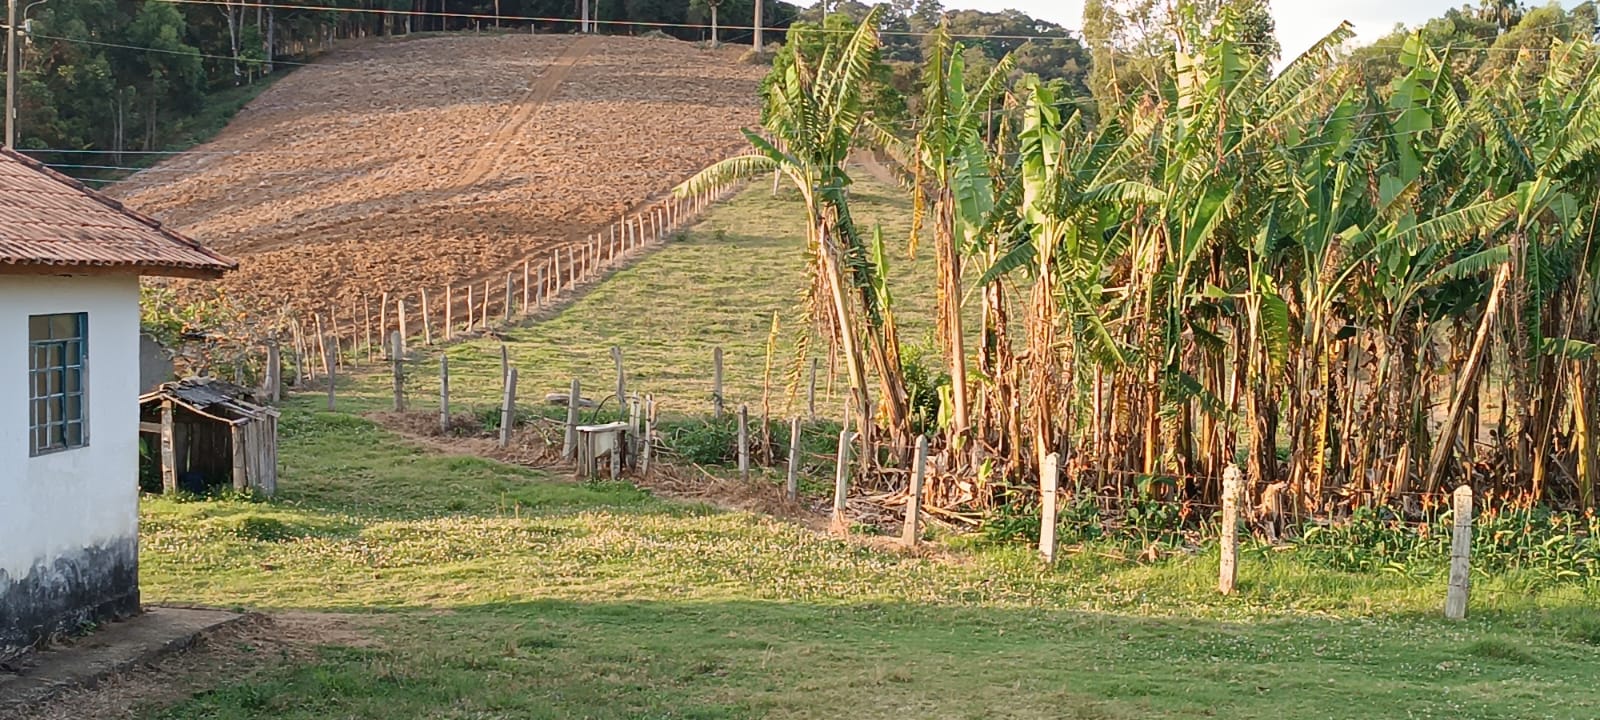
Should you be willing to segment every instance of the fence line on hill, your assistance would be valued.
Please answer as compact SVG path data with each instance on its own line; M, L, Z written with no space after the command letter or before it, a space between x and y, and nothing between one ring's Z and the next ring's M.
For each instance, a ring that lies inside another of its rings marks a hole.
M286 361L294 362L296 386L324 378L348 365L391 360L390 334L400 333L402 355L418 341L427 346L488 333L556 305L561 299L626 264L701 219L714 203L727 199L740 185L731 181L688 196L671 195L620 215L618 219L577 241L535 251L512 263L504 274L464 283L445 283L437 287L420 286L402 293L381 292L376 299L366 293L348 308L329 306L296 315L285 308L289 337Z

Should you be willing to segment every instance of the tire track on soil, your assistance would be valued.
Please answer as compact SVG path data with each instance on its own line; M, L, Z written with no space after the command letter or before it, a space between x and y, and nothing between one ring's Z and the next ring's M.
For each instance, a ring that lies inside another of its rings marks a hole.
M539 110L554 96L579 62L600 43L596 36L587 36L573 43L538 79L532 87L517 100L517 110L500 124L457 182L456 189L465 189L483 180L493 172L504 152L501 148L509 145L538 114Z

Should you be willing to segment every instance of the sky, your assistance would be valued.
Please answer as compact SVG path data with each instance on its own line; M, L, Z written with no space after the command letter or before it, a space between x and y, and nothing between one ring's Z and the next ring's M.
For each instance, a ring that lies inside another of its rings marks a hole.
M1413 25L1443 14L1448 8L1461 6L1466 0L1270 0L1284 59L1293 58L1331 31L1343 20L1351 21L1357 34L1357 42L1369 42L1388 33L1398 23ZM944 5L949 9L966 8L992 11L1013 8L1076 30L1081 28L1083 0L944 0ZM1524 4L1533 5L1544 4L1539 0Z

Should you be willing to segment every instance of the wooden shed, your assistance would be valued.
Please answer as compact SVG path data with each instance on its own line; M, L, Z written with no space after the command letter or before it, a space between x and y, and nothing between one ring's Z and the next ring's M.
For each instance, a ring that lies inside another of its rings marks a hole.
M229 484L237 491L254 491L270 497L275 491L277 479L277 410L259 403L250 391L228 382L211 378L191 378L163 384L140 397L140 437L149 450L142 459L141 477L159 474L162 491L170 494L180 489L198 493Z

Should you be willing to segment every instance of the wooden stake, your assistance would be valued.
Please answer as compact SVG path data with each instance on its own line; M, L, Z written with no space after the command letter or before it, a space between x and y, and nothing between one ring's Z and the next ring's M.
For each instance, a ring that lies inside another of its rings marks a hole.
M453 286L447 286L446 297L446 301L444 311L444 336L446 341L451 340L454 334L453 321L454 290Z
M522 314L526 315L530 313L531 303L531 260L525 259L523 266L522 291L522 302L521 306Z
M505 301L503 311L503 322L509 324L511 321L513 310L514 277L512 273L507 273L505 284Z
M474 323L475 295L474 285L470 283L467 286L466 319L464 331L471 332Z
M646 394L644 410L644 429L641 447L641 474L648 477L653 450L653 442L655 423L655 408L652 394Z
M267 385L267 395L273 404L278 404L281 400L281 361L280 350L277 340L271 340L267 346L267 365L266 369Z
M917 440L913 474L908 494L902 534L902 543L910 547L915 547L920 539L920 516L923 490L925 482L926 468L929 445L926 435L921 435Z
M161 467L163 491L165 495L174 495L177 491L174 415L174 403L168 399L162 401L161 412Z
M618 346L611 346L610 353L614 363L616 385L615 383L615 390L619 409L626 400L625 376L623 363L622 352Z
M715 347L713 353L713 392L712 396L714 419L718 420L722 418L724 405L723 386L723 351L722 347Z
M563 459L572 459L576 448L578 419L579 415L578 406L580 395L580 383L578 379L574 378L571 383L568 406L568 410L563 448Z
M813 357L811 363L809 384L808 385L807 398L808 414L810 421L815 422L816 418L816 399L817 377L819 362L817 358Z
M380 338L385 338L389 337L388 321L389 292L382 292L380 297L379 314L378 334ZM393 347L392 343L385 347L384 351L386 355Z
M420 290L421 296L421 319L423 330L425 346L433 346L433 340L430 319L429 295L427 290L424 288Z
M502 410L499 443L499 447L504 448L509 447L512 430L515 423L515 401L518 373L516 368L511 368L506 376Z
M491 291L491 282L485 279L482 293L481 316L481 320L480 327L485 330L490 329L489 316L489 310Z
M1235 591L1237 576L1237 544L1239 499L1242 486L1240 469L1236 466L1230 465L1224 470L1222 493L1222 521L1220 540L1219 592L1224 595L1230 595Z
M1056 553L1056 534L1059 473L1059 456L1055 452L1045 456L1041 470L1041 526L1039 552L1047 564L1053 564Z
M450 397L450 388L448 358L447 354L441 353L440 358L440 426L441 433L448 434L451 426Z
M1470 561L1472 538L1473 508L1473 492L1470 485L1462 485L1455 490L1453 496L1453 531L1451 547L1449 582L1445 612L1447 619L1460 620L1466 618L1470 591Z
M323 374L326 375L330 373L332 363L329 362L325 331L320 313L313 315L316 334L315 335L315 349L318 358L323 364Z
M401 413L404 409L404 397L403 354L402 350L403 342L398 331L393 331L390 341L392 364L394 411Z
M400 340L397 351L403 358L407 349L407 339L409 336L405 301L403 297L396 299L396 309L397 323Z
M848 485L850 474L850 461L852 434L849 430L840 430L836 462L836 480L832 516L833 531L843 534L848 532L848 521L845 514Z
M799 470L802 433L801 420L798 416L791 420L788 464L786 482L786 498L792 502L798 501L798 476Z
M374 341L374 337L372 321L372 317L369 298L363 294L362 297L362 302L364 318L364 331L366 347L366 351L368 362L374 362L376 347Z
M298 318L290 321L291 341L291 346L294 352L295 388L303 387L305 380L305 375L303 353L303 338L301 326Z
M331 361L335 351L328 347L328 343L324 342L324 363L327 370L327 410L331 412L335 411L336 375L336 364ZM333 337L332 342L336 348L337 339Z
M741 480L748 481L749 477L749 467L750 463L748 421L748 408L746 404L741 404L738 411L738 459L739 471Z

